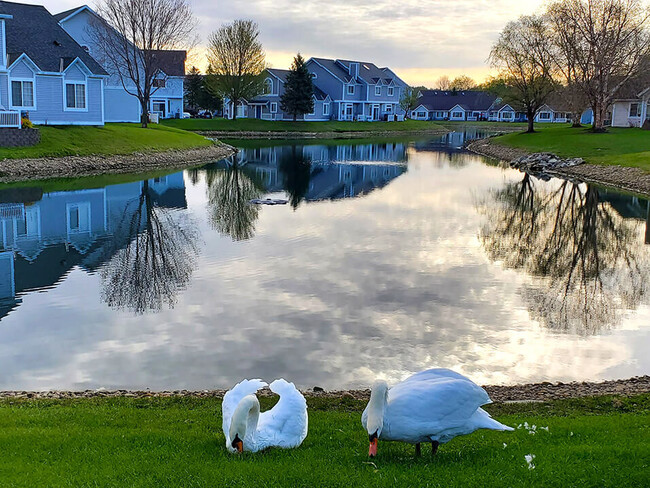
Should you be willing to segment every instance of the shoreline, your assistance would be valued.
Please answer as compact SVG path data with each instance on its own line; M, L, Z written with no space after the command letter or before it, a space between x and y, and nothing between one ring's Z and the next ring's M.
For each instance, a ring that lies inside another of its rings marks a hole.
M601 165L585 163L575 166L546 171L551 175L566 179L578 179L583 182L601 185L624 191L647 196L650 195L650 174L638 168L613 165ZM489 138L471 141L465 148L470 151L480 155L509 162L523 156L532 154L525 150L496 144Z
M366 131L333 131L319 132L297 131L191 131L197 134L210 138L227 139L250 139L285 140L314 139L353 139L383 137L401 137L437 135L443 135L453 131L446 128L439 129L412 130L396 131L376 131L372 130Z
M119 174L138 173L160 169L176 169L185 168L194 164L207 163L211 161L223 159L237 152L236 148L223 143L217 143L213 145L183 150L172 150L157 152L102 156L74 156L16 159L3 159L0 163L0 183L15 183L25 181L35 181L59 178L71 178L112 174Z
M495 403L539 402L562 399L609 395L618 395L631 396L650 393L650 376L646 375L620 380L612 380L600 382L572 382L568 383L558 382L554 383L546 382L515 385L491 385L483 386ZM46 399L60 400L69 399L108 398L124 397L129 398L184 397L204 398L209 397L222 398L227 390L223 389L205 390L173 390L161 391L139 390L99 390L67 391L60 390L42 391L0 391L0 400L25 399L33 400ZM301 392L308 398L345 398L367 401L370 397L370 389L357 389L329 391L316 387ZM257 392L261 396L273 396L272 392L266 388Z

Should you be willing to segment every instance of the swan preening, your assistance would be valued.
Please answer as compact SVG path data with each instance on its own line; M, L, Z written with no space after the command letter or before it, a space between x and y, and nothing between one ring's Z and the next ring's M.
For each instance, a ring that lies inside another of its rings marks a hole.
M256 452L271 447L291 448L300 446L307 434L308 428L307 406L304 396L295 388L294 384L281 379L273 381L270 385L259 379L241 381L225 394L222 404L223 430L226 440L226 448L233 452L240 452L245 451ZM272 391L280 396L280 400L271 410L260 413L260 405L255 393L264 386L269 386Z
M369 454L372 458L377 454L378 439L400 441L415 444L416 454L420 454L420 442L431 442L433 455L437 451L438 445L449 441L457 436L471 433L479 429L487 429L509 431L514 430L491 418L487 412L480 407L491 402L486 391L462 375L447 369L440 368L424 371L413 375L389 389L385 381L377 381L373 386L370 400L362 415L362 424L368 433L370 442Z

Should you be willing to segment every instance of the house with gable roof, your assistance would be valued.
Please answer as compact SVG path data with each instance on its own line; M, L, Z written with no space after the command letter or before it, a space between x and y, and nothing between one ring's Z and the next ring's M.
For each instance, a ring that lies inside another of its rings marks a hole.
M267 68L264 73L263 93L249 100L241 100L237 107L237 118L253 118L265 120L293 120L292 116L283 112L281 106L281 97L284 93L286 80L289 70ZM314 84L314 111L310 114L305 114L301 120L312 121L325 121L330 120L331 112L331 98ZM232 118L233 104L227 99L224 108L226 117Z
M91 29L104 20L86 4L57 14L54 17L62 28L89 54L103 66L110 76L106 80L104 87L104 106L106 122L139 122L141 113L140 103L137 98L129 93L136 93L135 84L127 83L127 91L122 84L118 75L108 63L102 60L101 48L95 45ZM186 52L182 50L158 50L153 53L158 71L150 100L149 112L157 114L161 118L173 118L180 117L183 112L183 101Z
M27 116L36 124L66 125L103 125L105 121L104 106L104 83L109 74L62 28L54 17L42 6L0 1L0 126L20 126L20 115ZM18 124L7 124L10 118Z
M418 99L418 106L411 112L411 118L418 120L442 120L467 121L488 120L489 113L498 98L494 95L483 91L469 90L465 91L445 90L425 90L420 92Z

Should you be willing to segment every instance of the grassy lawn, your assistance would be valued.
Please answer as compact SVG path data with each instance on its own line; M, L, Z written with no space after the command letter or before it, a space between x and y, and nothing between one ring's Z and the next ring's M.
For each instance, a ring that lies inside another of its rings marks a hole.
M352 400L309 400L310 432L301 448L286 451L274 449L258 454L231 455L225 449L220 426L220 401L215 399L179 398L0 401L0 483L3 487L24 486L170 486L339 487L362 486L554 486L647 487L650 458L650 394L630 398L606 397L533 404L492 405L489 409L497 419L515 427L526 422L537 425L536 435L523 428L510 433L480 431L443 445L432 460L426 445L421 458L413 458L413 446L379 441L379 457L370 462L367 457L368 439L359 422L363 403ZM534 454L534 470L529 468L523 456ZM269 408L271 402L263 398L262 409Z
M537 133L531 134L517 133L509 134L496 138L495 142L505 145L524 149L534 152L548 151L564 157L582 157L589 163L638 167L650 172L650 131L629 128L610 128L607 133L595 134L584 128L573 128L563 124L558 126L550 126L536 125Z
M427 130L445 130L442 126L434 122L409 120L402 122L357 122L335 121L322 122L286 121L271 121L256 119L238 119L234 121L221 118L213 119L170 119L163 121L166 126L192 131L263 131L286 132L347 132L351 131L358 132L408 131Z
M37 126L41 133L41 142L36 146L21 148L0 148L0 159L13 158L57 157L75 155L104 155L127 154L137 152L160 151L172 149L186 149L204 146L209 146L212 142L196 134L160 125L152 125L147 129L142 129L139 124L113 123L101 127L79 126Z

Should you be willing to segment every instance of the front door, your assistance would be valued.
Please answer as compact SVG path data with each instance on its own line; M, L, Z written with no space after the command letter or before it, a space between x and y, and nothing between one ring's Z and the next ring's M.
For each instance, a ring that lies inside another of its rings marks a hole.
M152 103L152 112L155 113L159 114L160 118L165 118L166 114L166 102L163 100L153 100Z
M379 106L377 105L373 105L372 110L372 120L376 121L379 120Z
M346 120L353 120L353 104L347 104L345 110L345 116Z

